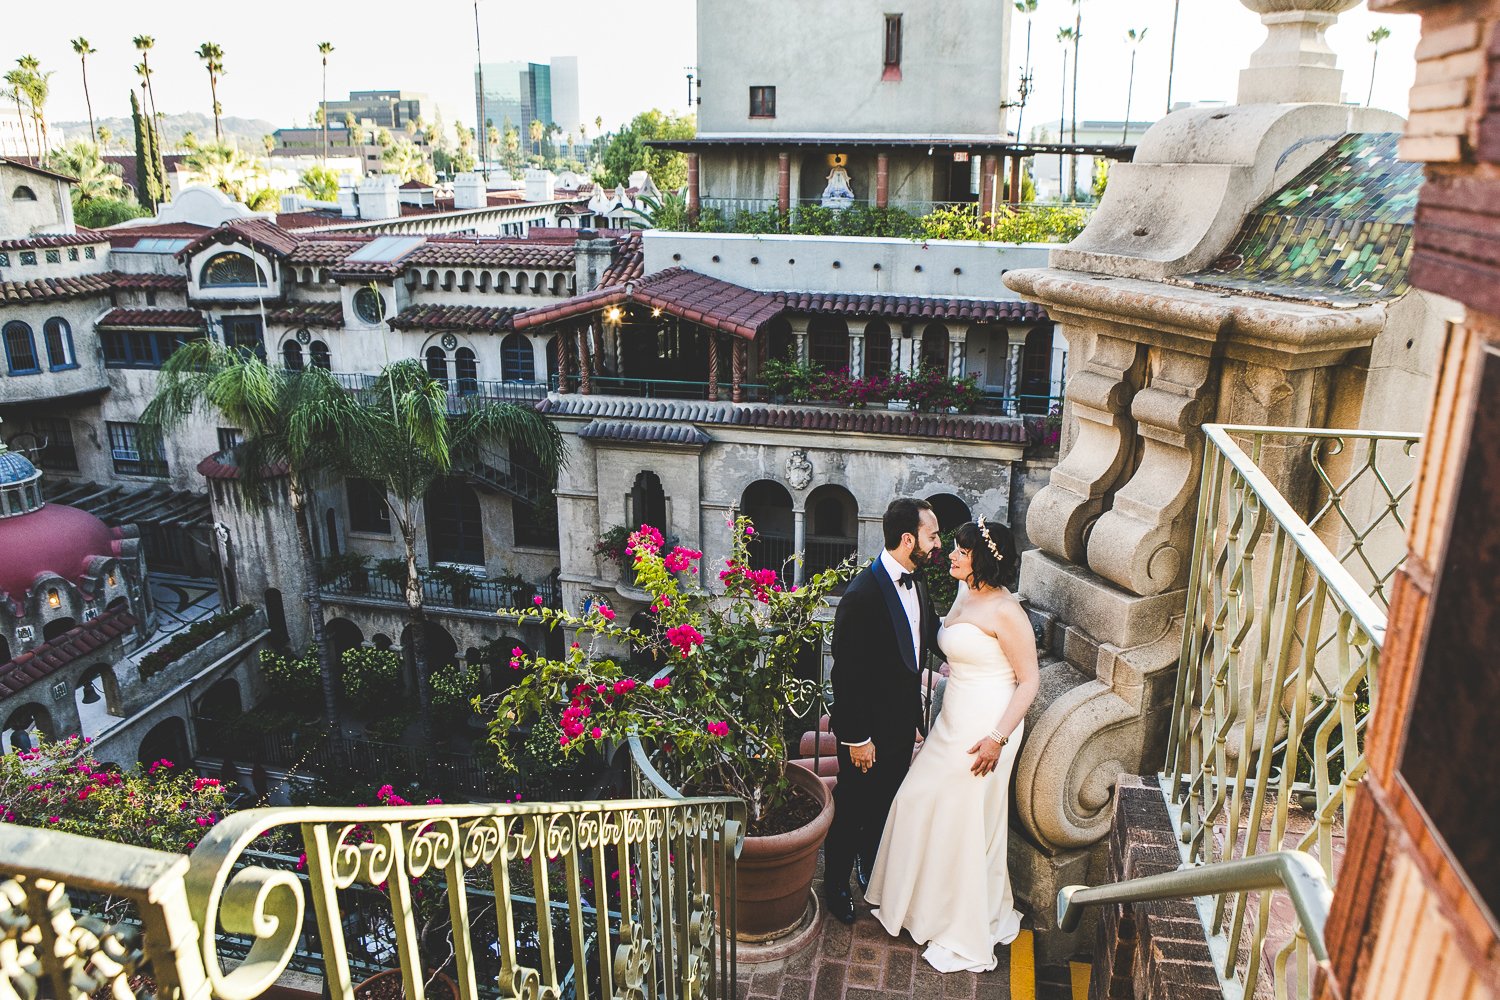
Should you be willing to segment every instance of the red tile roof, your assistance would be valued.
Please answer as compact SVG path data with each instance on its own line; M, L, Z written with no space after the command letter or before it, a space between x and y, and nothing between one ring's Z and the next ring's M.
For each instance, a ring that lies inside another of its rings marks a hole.
M104 243L108 238L101 232L80 227L76 233L38 234L27 237L8 239L0 239L0 250L41 249Z
M45 278L22 281L12 281L0 282L0 304L23 304L31 302L59 301L108 294L114 288L111 276L107 272L60 278Z
M199 330L205 325L202 314L193 309L137 309L115 308L99 320L96 325L98 329L145 329L149 330L180 329Z
M575 266L575 250L571 243L565 245L549 244L540 245L522 240L497 240L492 237L429 237L428 241L403 260L404 264L426 266L464 265L490 267L518 267L563 269L572 270Z
M318 302L316 303L293 303L285 306L267 309L266 318L268 323L294 326L338 329L344 326L343 310L341 302Z
M501 332L511 330L510 318L521 309L514 307L420 305L407 308L388 322L393 329L431 329Z
M334 234L320 233L300 239L296 249L288 257L289 262L296 265L328 265L340 263L371 240L354 237L338 237Z
M220 452L211 455L200 461L196 467L197 471L206 478L220 480L237 480L240 476L240 468L231 460L226 460L226 453ZM288 474L290 468L283 462L263 469L263 478L277 478Z
M775 293L775 297L792 312L844 315L881 316L939 321L990 322L1033 322L1047 319L1045 311L1038 305L1020 300L977 300L954 298L883 295L850 295L830 293Z
M28 651L21 653L0 667L0 698L9 697L82 657L88 655L127 634L138 624L138 620L124 607L108 612Z
M176 253L177 259L185 259L192 254L216 243L223 244L242 241L262 252L284 258L297 248L298 239L271 222L261 219L240 219L223 225L202 235Z
M130 247L145 239L152 238L179 238L194 239L211 231L210 227L189 223L167 223L161 224L131 226L126 223L100 230L114 247Z
M682 268L671 268L634 282L594 290L565 301L520 313L512 319L514 329L521 330L585 314L610 305L637 303L660 309L688 321L751 339L769 322L786 310L773 296Z
M642 236L638 231L617 240L614 261L601 277L601 286L619 284L642 277L644 270L644 257Z
M187 287L186 276L149 273L131 273L111 272L112 286L117 289L141 289L178 291L185 292Z

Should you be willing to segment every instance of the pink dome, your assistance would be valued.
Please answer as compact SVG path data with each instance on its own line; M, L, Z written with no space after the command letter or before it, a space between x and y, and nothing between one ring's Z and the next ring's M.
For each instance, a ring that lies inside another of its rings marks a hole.
M120 534L93 515L73 507L50 503L32 512L0 519L0 591L8 594L13 601L20 602L39 573L52 572L73 583L85 573L90 559L97 556L108 557L118 556L120 552Z

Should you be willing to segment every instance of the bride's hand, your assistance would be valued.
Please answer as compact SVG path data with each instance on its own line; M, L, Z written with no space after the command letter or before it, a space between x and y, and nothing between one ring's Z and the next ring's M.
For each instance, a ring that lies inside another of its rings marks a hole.
M1002 748L998 742L986 736L974 744L967 752L975 756L975 760L970 771L977 776L985 776L995 770Z

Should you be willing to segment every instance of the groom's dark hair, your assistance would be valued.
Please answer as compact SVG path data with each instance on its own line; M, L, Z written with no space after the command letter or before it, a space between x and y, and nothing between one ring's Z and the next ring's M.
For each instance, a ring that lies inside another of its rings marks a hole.
M894 499L888 506L883 517L884 546L888 550L893 550L901 544L902 536L908 532L915 536L920 528L921 510L932 510L932 505L926 500L907 497Z

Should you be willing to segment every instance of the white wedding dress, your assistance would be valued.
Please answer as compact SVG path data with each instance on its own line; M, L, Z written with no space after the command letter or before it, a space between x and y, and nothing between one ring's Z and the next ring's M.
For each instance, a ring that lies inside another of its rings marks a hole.
M966 751L995 727L1016 687L1016 676L997 639L972 623L962 622L940 628L939 642L951 669L940 713L897 794L887 819L865 898L878 908L874 915L893 937L906 929L917 943L928 945L922 957L940 972L993 970L996 966L995 945L1011 943L1020 931L1021 914L1016 911L1007 868L1008 798L1012 770L1023 729L1019 725L1003 748L995 770L983 778L970 773L975 758Z

